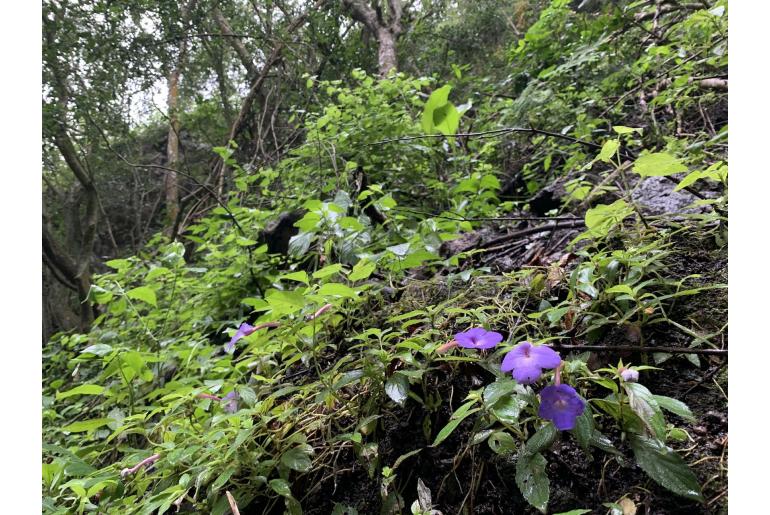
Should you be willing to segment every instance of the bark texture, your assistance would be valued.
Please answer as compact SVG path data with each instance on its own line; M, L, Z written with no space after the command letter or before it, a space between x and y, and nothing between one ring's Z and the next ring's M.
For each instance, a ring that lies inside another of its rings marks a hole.
M374 7L365 0L343 0L343 4L350 12L353 19L363 24L376 39L378 43L378 61L379 73L381 77L387 76L390 71L398 68L396 45L397 38L402 33L401 21L403 6L400 0L387 0L388 12L387 20L377 3Z

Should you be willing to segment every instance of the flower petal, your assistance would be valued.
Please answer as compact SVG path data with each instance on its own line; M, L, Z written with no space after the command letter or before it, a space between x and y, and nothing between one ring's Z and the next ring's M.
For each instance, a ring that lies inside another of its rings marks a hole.
M538 346L533 346L530 351L530 355L534 358L536 363L542 368L548 369L555 368L561 363L561 358L559 354L549 347L540 345Z
M523 366L516 366L512 371L513 378L520 384L531 384L537 381L540 377L542 373L542 369L536 365L531 363L529 363Z
M576 419L582 414L585 408L585 402L570 385L562 384L560 385L550 385L543 389L540 394L541 400L538 414L542 418L552 421L557 429L562 430L570 430L574 428L576 423Z
M502 341L503 337L500 333L495 332L491 331L488 331L483 334L478 342L478 349L487 349L491 348L495 346Z
M239 328L228 343L225 346L225 352L231 353L234 351L235 343L242 338L250 334L254 331L254 327L246 323L242 323Z

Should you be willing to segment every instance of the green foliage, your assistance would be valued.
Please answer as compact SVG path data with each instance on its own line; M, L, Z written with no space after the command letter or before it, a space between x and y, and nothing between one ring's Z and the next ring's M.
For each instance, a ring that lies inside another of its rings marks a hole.
M686 333L693 347L711 345L714 334L692 329L674 309L683 301L724 287L689 271L673 277L670 264L679 238L696 232L716 241L726 236L727 166L721 140L728 134L724 120L695 129L686 124L693 112L718 112L724 97L698 87L699 77L727 69L721 33L726 27L726 14L699 8L666 15L668 36L649 39L648 4L608 2L596 13L577 12L567 0L553 0L539 14L517 1L508 2L516 20L538 19L519 39L498 40L495 34L478 34L494 44L494 61L511 60L482 77L468 72L484 63L462 32L503 22L474 3L440 6L446 16L434 31L454 35L446 47L470 58L458 65L447 57L430 64L445 75L415 78L401 72L380 80L353 66L330 61L331 71L296 65L286 79L293 96L280 116L296 138L274 143L275 156L243 160L250 142L227 143L224 113L203 97L183 117L184 125L211 134L210 153L231 171L221 205L191 217L178 242L159 234L94 275L88 300L99 312L89 333L57 333L44 347L42 484L45 512L164 513L183 503L200 513L227 513L229 491L245 513L259 508L299 513L342 464L370 480L383 512L405 512L410 501L413 513L429 513L443 502L440 478L416 478L408 471L413 461L443 450L467 465L467 451L512 464L520 498L544 513L549 510L551 482L546 470L558 440L572 439L584 453L625 463L631 456L654 481L681 497L705 500L696 476L675 449L689 434L666 419L669 413L690 424L701 415L679 400L621 378L619 366L589 369L587 355L564 352L563 378L588 402L573 431L560 433L539 418L537 390L499 371L503 354L521 340L543 343L624 341L642 354L650 331L664 327ZM503 273L484 260L489 248L475 248L449 256L444 245L483 226L491 232L517 230L506 217L528 218L532 196L555 181L567 192L551 214L570 210L586 223L562 260L548 256ZM671 191L716 187L716 194L696 204L706 212L649 216L632 195L650 177L672 178ZM372 66L363 49L340 34L338 5L309 15L315 43L333 48L350 63ZM505 341L484 355L468 349L438 351L456 332L475 325L507 329ZM272 254L267 228L283 213L298 213L284 255ZM164 127L148 123L119 144L151 142ZM222 349L244 322L259 328L237 341L232 355ZM241 31L250 25L237 5L224 8ZM348 503L329 498L332 513L357 513ZM403 45L412 45L431 32L419 24ZM124 472L157 453L160 459L131 473ZM95 162L111 171L109 155L101 153ZM549 132L503 131L533 125ZM647 93L644 112L632 93ZM442 54L438 43L422 57ZM653 354L656 366L673 357ZM476 130L486 137L456 136Z

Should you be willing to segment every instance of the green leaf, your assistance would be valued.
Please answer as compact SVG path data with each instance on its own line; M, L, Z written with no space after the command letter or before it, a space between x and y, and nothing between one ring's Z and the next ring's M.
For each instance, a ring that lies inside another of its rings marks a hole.
M549 422L538 430L535 434L533 434L527 442L525 448L525 452L531 455L538 453L547 448L552 444L559 432L553 424L554 423Z
M309 282L309 278L307 272L303 271L299 271L287 274L286 274L279 277L279 279L285 279L297 281L303 283L308 286Z
M503 454L515 451L517 447L516 443L512 436L506 432L502 431L494 431L488 438L488 444L492 451L498 454Z
M291 469L300 472L306 472L312 467L312 461L310 457L313 453L313 449L310 445L302 444L291 449L281 455L281 463Z
M403 406L405 401L408 396L409 388L409 382L406 376L405 376L397 372L389 379L388 379L385 385L385 391L389 398L390 398L399 405Z
M110 423L113 420L109 418L99 418L88 420L75 422L62 428L62 431L69 432L85 432L93 430L106 425Z
M376 267L376 264L365 259L361 259L353 268L351 272L348 276L348 280L355 281L365 279L369 277L374 271Z
M690 422L695 422L696 420L693 414L687 405L681 401L670 397L653 395L653 397L660 407Z
M516 389L516 382L510 379L499 379L495 382L490 384L484 389L483 396L483 400L488 406L492 406L505 395L512 392Z
M291 498L292 496L290 486L286 480L280 479L274 479L269 482L269 485L273 491L280 495L284 497Z
M64 399L72 396L81 395L97 395L102 393L106 389L102 386L93 384L85 384L72 389L65 392L56 392L56 400Z
M676 158L670 154L663 152L659 153L651 153L645 154L636 159L632 170L644 177L651 176L666 176L687 171L687 167Z
M516 464L516 472L515 477L516 483L523 496L527 501L531 505L545 514L550 494L550 483L546 473L546 469L547 463L544 457L539 453L532 455L523 452Z
M590 405L586 405L586 407L581 415L577 418L575 427L572 432L578 444L583 450L587 452L591 443L591 438L594 432L594 422Z
M146 286L142 286L140 287L134 288L125 293L129 299L140 300L147 303L153 305L151 306L157 307L157 300L155 292L150 288Z
M643 436L629 433L629 442L639 466L657 483L678 495L694 500L702 502L704 501L699 483L695 475L680 456L658 439Z
M596 158L604 162L611 162L611 160L615 155L620 146L619 140L615 139L612 139L605 141L600 152Z
M627 294L633 297L634 293L633 289L630 286L624 284L616 285L605 290L606 293L622 293Z
M594 429L593 433L591 437L590 442L591 446L595 447L609 453L614 454L618 456L623 456L612 443L611 440L599 431Z
M112 351L112 346L105 344L94 344L84 349L80 354L92 354L98 356L104 356Z
M475 404L475 401L471 401L464 404L455 412L453 414L450 420L439 432L431 446L434 447L438 445L446 439L457 427L462 421L470 415L480 410L480 408L469 409Z
M432 92L425 105L422 116L422 127L426 134L432 134L435 132L434 111L448 103L448 96L451 90L451 85L446 85Z
M339 283L325 283L319 288L318 293L319 295L323 295L325 296L330 295L353 298L357 297L357 292L351 288L343 284Z
M659 406L652 393L644 386L639 383L624 383L623 386L628 395L630 407L640 418L651 433L660 440L665 437L665 420Z
M634 128L623 126L613 126L613 130L618 134L621 135L628 134L632 132L636 132L641 135L644 129L640 128Z
M588 509L576 509L566 512L561 512L554 515L582 515L587 514L592 512L592 510Z
M321 279L330 276L339 272L342 270L342 264L336 263L338 264L332 264L320 269L313 273L313 278L317 279Z

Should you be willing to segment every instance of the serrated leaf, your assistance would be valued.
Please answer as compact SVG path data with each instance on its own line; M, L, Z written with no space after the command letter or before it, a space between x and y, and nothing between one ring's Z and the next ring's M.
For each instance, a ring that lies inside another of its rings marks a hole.
M583 450L587 452L591 444L591 439L594 432L594 422L590 405L586 404L586 407L581 415L577 417L575 427L572 432L578 444Z
M528 503L545 514L550 494L550 483L546 473L546 469L547 463L544 457L539 453L532 455L524 452L517 462L516 467L515 481L521 493Z
M625 382L623 386L627 393L629 398L629 404L634 413L638 415L650 432L652 434L659 439L664 438L665 432L665 420L661 411L652 393L644 386L639 383L629 383Z
M147 303L153 305L151 306L157 307L157 300L155 292L150 288L146 286L142 286L140 287L134 288L126 292L128 298L136 300L140 300Z
M658 153L651 153L645 154L637 158L633 167L633 171L644 177L653 176L666 176L687 171L687 167L683 164L675 157L670 154L663 152Z
M704 502L700 486L695 475L680 456L658 439L648 437L631 433L629 437L629 442L639 466L657 483L678 495L694 500Z
M553 423L549 422L538 430L537 432L530 437L525 446L525 452L531 455L542 451L549 447L553 442L558 434L558 431Z

